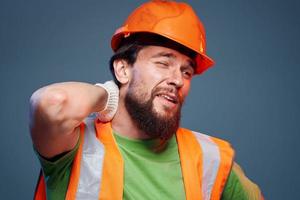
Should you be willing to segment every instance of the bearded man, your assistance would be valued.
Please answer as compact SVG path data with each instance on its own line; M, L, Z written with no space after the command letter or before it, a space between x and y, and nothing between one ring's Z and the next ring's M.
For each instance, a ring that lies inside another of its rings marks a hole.
M41 163L42 168L35 195L35 199L181 199L214 199L262 199L259 188L245 177L242 171L234 161L234 151L227 142L207 135L179 127L181 107L189 92L192 78L200 74L213 65L213 60L206 55L205 33L202 23L188 4L169 1L151 1L142 5L134 11L112 37L112 48L115 52L110 61L110 68L115 80L100 84L93 84L73 82L56 83L37 90L31 97L31 134L35 150Z

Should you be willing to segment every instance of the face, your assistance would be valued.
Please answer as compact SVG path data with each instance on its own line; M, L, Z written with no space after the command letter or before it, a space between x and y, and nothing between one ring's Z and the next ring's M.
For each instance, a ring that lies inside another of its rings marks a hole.
M125 99L125 106L131 117L138 127L152 138L163 138L168 139L174 134L179 126L181 107L185 98L188 94L192 77L194 72L193 61L188 57L175 50L164 47L156 46L147 46L140 51L135 62L131 68L131 77Z

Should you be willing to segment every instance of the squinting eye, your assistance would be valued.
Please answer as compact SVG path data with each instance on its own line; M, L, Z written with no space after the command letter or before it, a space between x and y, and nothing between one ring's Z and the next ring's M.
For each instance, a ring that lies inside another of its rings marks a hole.
M156 61L158 62L154 62L157 64L162 66L166 66L167 68L168 64L167 62Z
M184 70L183 73L185 77L189 79L192 78L193 74L193 73L187 70Z

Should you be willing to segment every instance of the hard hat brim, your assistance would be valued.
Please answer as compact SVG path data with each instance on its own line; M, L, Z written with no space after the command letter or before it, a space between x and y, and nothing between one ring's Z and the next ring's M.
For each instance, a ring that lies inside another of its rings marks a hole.
M215 64L214 60L212 59L208 56L195 50L190 48L186 46L188 48L193 51L197 54L195 59L196 63L195 75L197 75L201 74L205 71L211 67ZM156 34L152 32L148 32L144 31L142 32L121 32L114 34L111 40L111 47L114 52L116 52L119 47L122 40L123 39L130 36L132 34L141 33L145 33ZM165 35L159 34L155 33L159 35L171 40L175 42L174 39L169 37Z

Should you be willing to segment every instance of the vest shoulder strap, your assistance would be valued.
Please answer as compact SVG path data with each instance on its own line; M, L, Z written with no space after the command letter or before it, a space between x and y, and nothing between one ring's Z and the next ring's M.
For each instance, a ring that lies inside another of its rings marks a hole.
M177 134L177 137L184 141L185 145L180 145L181 141L179 141L179 152L182 152L181 148L185 148L188 146L195 156L193 156L197 158L192 158L194 161L194 165L197 165L197 170L198 178L201 183L200 185L203 200L215 199L219 199L221 195L231 169L232 164L233 162L234 152L229 143L223 140L219 139L197 132L186 129L180 128Z

